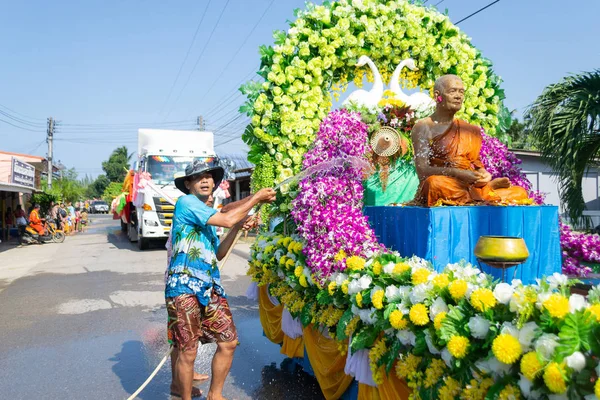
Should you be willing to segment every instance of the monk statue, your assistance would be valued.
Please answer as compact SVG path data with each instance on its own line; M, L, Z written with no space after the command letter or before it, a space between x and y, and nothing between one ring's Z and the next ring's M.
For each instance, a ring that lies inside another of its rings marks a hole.
M431 116L419 121L412 130L412 138L415 156L415 164L420 184L415 199L416 204L430 207L437 205L464 205L478 203L500 203L523 202L529 198L525 188L511 185L508 178L499 178L493 179L490 173L486 171L480 159L480 151L482 143L482 137L480 128L453 117L462 107L465 89L461 79L454 75L445 75L436 80L434 90L436 109Z

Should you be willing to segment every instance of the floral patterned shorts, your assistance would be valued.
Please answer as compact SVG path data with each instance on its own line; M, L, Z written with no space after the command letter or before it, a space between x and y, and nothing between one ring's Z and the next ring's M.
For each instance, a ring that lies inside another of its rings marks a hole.
M226 298L213 293L208 306L202 306L194 294L185 294L172 298L166 298L168 317L168 339L174 346L184 351L196 347L198 341L204 343L237 341L238 337L229 306Z

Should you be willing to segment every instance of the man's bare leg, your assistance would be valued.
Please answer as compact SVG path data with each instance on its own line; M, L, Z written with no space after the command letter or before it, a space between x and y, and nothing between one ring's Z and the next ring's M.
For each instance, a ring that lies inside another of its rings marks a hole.
M178 355L176 356L175 367L175 380L178 391L174 392L181 396L182 400L192 400L194 365L198 347L197 343L194 347L181 351L177 348ZM199 394L195 393L196 397Z
M176 375L176 367L178 356L178 351L176 347L171 354L171 366L172 374L171 393L178 394L180 393L177 382ZM194 371L193 377L193 381L204 382L208 380L209 376L205 374L201 374Z
M237 341L223 342L217 344L217 350L212 361L212 376L210 388L207 397L208 400L223 400L222 392L225 380L229 372L232 362L235 350L237 346Z

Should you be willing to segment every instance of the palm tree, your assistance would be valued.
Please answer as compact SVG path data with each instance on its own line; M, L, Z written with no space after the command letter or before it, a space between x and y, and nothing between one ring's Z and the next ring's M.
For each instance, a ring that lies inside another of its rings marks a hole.
M585 205L582 193L582 179L587 169L600 158L600 68L594 71L567 77L557 83L548 86L532 105L528 108L527 113L531 120L531 132L541 153L548 163L559 175L560 196L565 205L568 216L573 223L582 222Z
M200 249L197 247L192 247L188 252L188 256L190 261L192 261L192 262L200 259L201 255L202 254Z

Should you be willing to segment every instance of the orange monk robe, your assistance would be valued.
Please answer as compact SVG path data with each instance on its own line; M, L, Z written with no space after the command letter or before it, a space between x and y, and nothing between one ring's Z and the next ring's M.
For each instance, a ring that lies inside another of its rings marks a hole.
M518 186L501 189L492 189L489 183L484 185L475 185L464 182L454 177L439 175L432 175L421 182L416 198L419 203L430 207L438 204L463 205L477 202L498 203L525 202L528 198L527 190ZM483 167L480 158L480 151L482 143L480 128L456 119L445 132L430 141L431 150L429 160L431 166L455 168L474 171Z
M31 211L29 219L30 221L30 226L36 230L40 235L44 235L44 227L42 222L39 216L39 212L35 209Z

